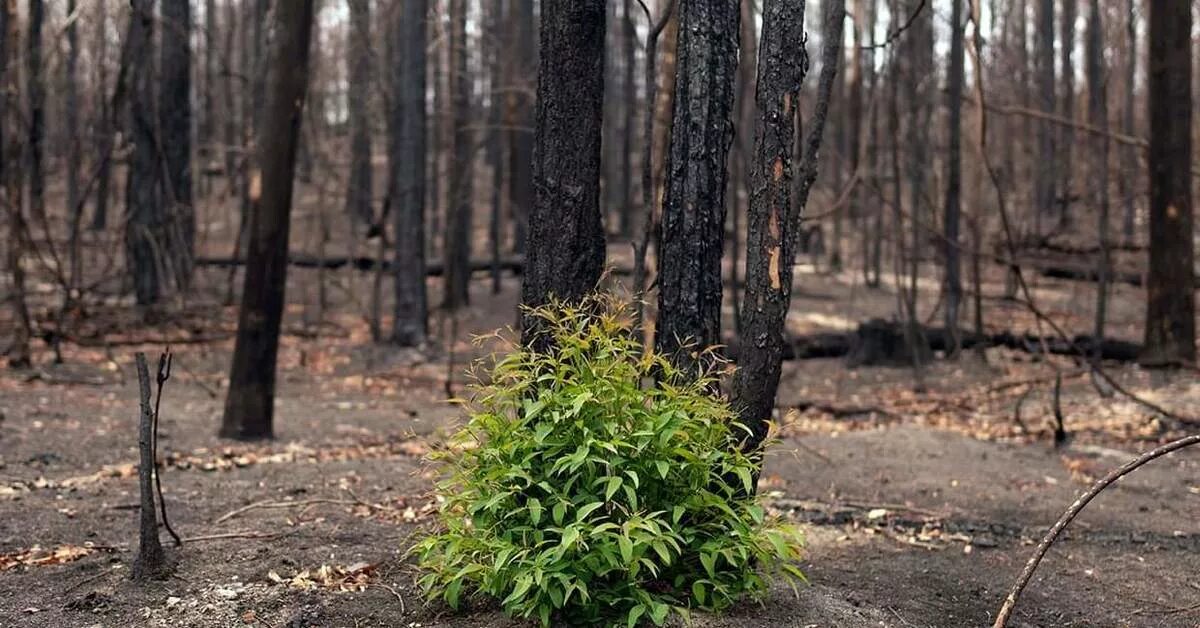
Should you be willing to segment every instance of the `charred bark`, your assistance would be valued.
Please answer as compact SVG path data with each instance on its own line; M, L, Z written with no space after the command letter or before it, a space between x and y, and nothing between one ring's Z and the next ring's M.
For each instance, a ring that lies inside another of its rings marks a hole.
M20 119L18 99L19 87L19 71L15 62L19 37L16 0L4 0L0 7L0 87L4 87L0 99L0 185L8 230L5 261L12 283L9 299L13 312L13 329L7 355L9 368L26 368L31 366L30 342L32 334L31 321L26 299L25 277L23 263L27 232L22 205L22 176L20 144Z
M452 166L449 176L449 198L446 221L446 238L444 246L444 264L446 269L442 307L451 312L469 304L469 267L472 239L474 160L475 143L471 120L472 111L471 92L472 79L468 74L468 42L466 34L467 10L466 0L450 0L450 69L452 148Z
M947 104L949 109L947 171L944 211L944 261L945 325L952 333L951 356L958 353L957 338L955 332L958 328L959 311L962 298L962 286L960 260L960 232L962 157L961 153L962 121L962 101L964 77L964 47L963 0L952 0L950 63L949 61Z
M348 0L350 18L347 63L350 140L350 165L346 195L346 211L352 218L364 225L371 224L374 219L372 204L372 182L370 117L371 69L371 0Z
M221 436L242 439L272 438L277 354L287 275L287 258L293 181L299 132L307 83L307 66L315 0L290 0L278 3L272 13L274 33L268 65L269 72L263 120L259 139L262 195L251 217L248 257L228 394L221 429Z
M426 23L428 12L428 0L414 0L404 3L403 14L392 20L397 33L392 42L398 58L394 60L391 75L393 82L390 123L389 165L392 175L392 191L395 239L394 266L395 296L392 342L401 346L419 346L425 341L427 334L427 296L425 278L425 190L426 115L425 104L426 82Z
M522 299L524 305L536 308L554 299L576 301L594 290L601 275L605 258L605 242L599 198L604 62L605 4L603 0L544 0L541 6L540 56L533 169L534 203L529 218L529 235ZM522 342L535 347L545 347L548 339L540 335L536 317L523 315Z
M153 48L154 11L153 0L134 0L131 5L129 35L129 101L128 126L132 145L126 181L126 212L125 235L126 257L138 305L145 306L157 304L163 292L165 254L167 250L158 176L160 165L156 137L155 95L151 59Z
M191 91L191 17L189 0L163 0L161 11L163 30L160 47L158 110L162 157L165 225L168 230L166 241L176 284L183 290L190 284L194 257L196 222L193 200L193 184L191 164Z
M1156 366L1195 362L1195 288L1192 201L1190 165L1192 153L1192 106L1191 9L1188 2L1151 2L1149 9L1149 99L1150 141L1149 154L1150 240L1147 307L1143 364Z
M27 162L29 186L29 203L30 213L33 218L40 221L45 221L44 191L45 187L44 158L43 153L45 133L45 80L43 64L43 27L45 19L45 6L43 0L28 0L28 36L26 40L26 74L28 106L28 117Z
M738 0L682 0L679 7L680 28L677 49L674 111L666 162L666 183L658 248L659 309L655 337L657 350L687 369L704 366L690 355L720 343L722 292L721 262L723 253L727 173L726 162L732 138L733 97L737 67L740 12Z
M743 446L752 451L763 442L775 403L785 346L784 325L790 302L797 229L813 182L817 174L817 161L837 68L845 12L842 0L824 3L823 12L821 72L811 126L805 141L796 187L798 197L793 200L791 159L794 145L796 107L808 63L804 45L803 2L788 0L768 0L764 3L756 91L759 114L755 135L755 153L751 173L753 193L748 220L746 289L743 301L741 347L730 400L742 423L751 431Z
M537 71L537 39L534 33L534 0L511 0L511 26L515 55L514 84L510 86L508 101L510 121L508 144L509 198L512 215L513 253L524 253L528 227L528 220L534 200L533 184L534 120Z

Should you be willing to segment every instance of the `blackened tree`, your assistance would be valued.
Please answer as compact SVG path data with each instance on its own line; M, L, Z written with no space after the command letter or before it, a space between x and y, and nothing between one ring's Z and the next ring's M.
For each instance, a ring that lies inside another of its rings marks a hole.
M544 305L552 299L577 300L594 290L601 276L605 257L605 242L599 201L605 27L605 0L544 0L541 6L540 56L537 92L533 170L534 202L528 218L528 237L522 295L523 305L534 307ZM546 345L535 317L523 316L523 342L536 347ZM529 176L525 172L514 171L513 177Z
M741 421L751 432L746 443L748 449L755 449L767 435L767 422L771 419L782 366L784 324L790 303L792 272L800 218L817 171L817 160L837 69L845 11L843 0L825 1L821 74L812 121L808 129L796 187L798 198L792 199L792 158L798 100L807 65L803 25L804 3L796 0L765 0L763 7L763 28L760 42L756 96L759 112L755 134L755 151L750 174L753 193L748 217L746 283L742 314L742 329L731 401Z
M272 438L277 354L285 292L292 192L299 133L307 84L308 62L315 0L289 0L276 4L272 13L273 37L266 66L268 70L266 97L258 141L261 193L250 219L248 255L229 387L220 434L225 437L244 439Z
M395 258L394 270L395 296L392 341L401 346L417 346L426 340L427 332L427 298L425 278L425 190L426 114L425 105L426 83L426 25L429 0L411 0L403 4L403 12L393 20L395 35L392 39L392 49L397 58L393 60L391 74L393 82L389 120L389 162L392 188L390 194L394 224Z
M682 0L676 57L675 94L659 245L659 311L655 334L656 348L683 366L697 366L691 355L719 343L722 294L721 260L723 252L727 172L726 161L733 134L731 123L737 66L740 11L738 0Z
M1150 197L1150 239L1144 350L1140 360L1148 366L1195 362L1194 254L1191 179L1192 134L1185 131L1192 128L1192 107L1191 8L1187 2L1150 2L1149 7L1149 103L1150 137L1149 157Z

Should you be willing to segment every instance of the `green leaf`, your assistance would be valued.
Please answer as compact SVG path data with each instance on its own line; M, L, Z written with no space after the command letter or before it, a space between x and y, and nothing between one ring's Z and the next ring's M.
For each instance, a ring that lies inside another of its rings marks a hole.
M572 526L565 529L562 536L561 547L568 548L573 545L575 541L579 539L579 533L578 529Z
M517 586L513 588L511 593L509 593L509 597L504 598L504 602L499 604L503 606L508 606L513 603L522 598L533 584L527 575L517 579Z
M627 566L633 563L633 542L626 536L622 535L617 537L618 544L622 559Z
M715 566L716 560L716 556L708 552L704 552L699 555L699 558L706 572L710 578L716 578Z
M552 509L552 516L553 520L556 525L562 525L563 519L565 515L566 507L565 503L559 501Z
M704 585L701 581L698 580L692 583L692 593L697 602L702 606L706 605L706 591Z
M627 617L627 628L634 628L638 621L645 612L645 606L638 604L640 605L633 606L630 610Z
M663 624L670 609L669 606L660 602L652 601L651 603L650 616L655 625L660 626Z
M617 476L611 476L608 480L605 495L605 500L611 501L612 497L621 486L623 481L621 477Z
M542 505L539 499L535 498L530 498L527 505L530 514L530 518L534 526L539 525L542 515Z
M633 483L635 489L640 488L640 483L638 474L632 470L628 470L624 473L630 477Z
M458 607L460 591L462 586L462 580L455 577L446 588L444 596L445 602L452 608L457 610Z
M747 494L751 494L754 492L753 479L750 470L746 467L735 467L735 472L742 481Z
M660 475L664 481L667 477L669 472L670 466L667 462L662 460L657 460L655 464Z
M576 521L579 522L585 520L587 516L604 504L601 502L592 502L580 508L576 516Z

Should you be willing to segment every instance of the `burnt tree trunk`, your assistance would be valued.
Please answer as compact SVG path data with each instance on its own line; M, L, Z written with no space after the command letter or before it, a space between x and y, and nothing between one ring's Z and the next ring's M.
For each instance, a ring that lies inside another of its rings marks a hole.
M393 39L393 46L398 58L393 61L391 72L393 84L390 120L389 163L392 179L391 197L395 236L394 269L395 295L392 342L398 345L413 347L421 345L427 337L427 296L425 278L425 190L426 114L425 105L426 83L426 22L428 14L428 0L411 0L403 4L403 12L392 21L397 34Z
M261 148L257 159L261 170L261 196L250 218L248 257L228 394L220 434L225 437L244 439L273 438L273 412L278 344L287 275L287 258L293 181L299 133L307 82L307 69L315 0L289 0L277 3L272 13L274 30L268 63L266 99L258 144Z
M26 75L28 104L27 141L27 162L29 186L29 202L30 214L34 219L44 223L45 219L44 191L45 183L43 148L45 133L45 81L42 52L43 28L45 17L45 6L43 0L28 0L28 36L26 40Z
M529 216L526 267L522 290L522 303L533 308L554 300L577 301L594 290L601 275L605 258L605 242L599 198L603 104L605 0L544 0L541 6L540 54L533 168L534 203ZM523 314L522 342L537 348L546 347L549 339L541 335L537 318Z
M1124 73L1124 90L1122 132L1131 136L1136 135L1135 114L1135 99L1137 60L1137 37L1136 0L1128 0L1126 9L1127 19L1126 27L1127 45ZM1139 170L1137 148L1125 143L1120 150L1120 162L1123 175L1119 180L1123 208L1122 227L1122 243L1128 245L1134 243L1135 231L1136 185L1134 181Z
M961 153L962 121L962 103L964 72L963 0L952 0L951 42L948 78L947 105L949 109L947 171L944 210L944 259L945 327L951 331L952 341L949 356L957 356L959 345L957 334L960 304L962 300L962 287L960 257L960 234L962 159Z
M346 198L346 212L354 219L365 225L373 222L370 113L371 71L371 23L370 0L347 0L350 15L347 63L350 142L350 165Z
M1107 80L1105 75L1103 54L1104 38L1103 11L1098 0L1091 0L1088 20L1086 50L1086 71L1088 90L1088 102L1089 124L1104 132L1091 136L1091 153L1092 173L1089 179L1093 192L1094 206L1099 210L1098 227L1099 244L1096 263L1097 280L1097 303L1093 337L1102 341L1105 334L1110 267L1109 216L1109 169L1108 164L1110 144L1107 136L1108 122Z
M635 206L633 181L634 177L633 164L634 151L633 140L636 124L637 101L636 68L637 31L634 22L635 0L624 0L622 14L622 45L624 101L623 105L624 121L622 126L621 147L622 145L620 205L619 211L620 221L619 231L622 238L627 240L633 237L634 211Z
M474 158L475 153L471 95L472 78L468 73L468 44L466 32L467 12L467 0L450 0L450 34L449 38L450 56L450 69L452 156L446 222L446 237L443 250L446 270L442 308L453 311L469 304L470 259L472 242Z
M128 127L132 145L126 181L126 207L125 241L127 265L132 276L137 303L142 306L157 304L161 296L163 277L162 266L167 248L164 233L163 216L159 192L159 155L156 145L155 97L151 56L153 48L154 9L152 0L134 0L131 5L129 36L129 110Z
M702 351L719 343L722 296L721 260L723 252L727 172L726 161L732 138L732 106L737 67L740 13L738 0L680 0L680 24L676 54L675 97L669 147L666 159L666 182L658 247L659 307L655 337L657 350L687 369L703 366L690 357L694 350Z
M196 222L193 200L193 185L191 163L191 53L190 49L191 21L189 0L163 0L161 11L163 27L160 50L158 109L164 192L162 199L166 219L168 255L176 284L184 289L190 284L194 258Z
M534 98L537 80L537 40L534 34L534 0L511 0L511 29L515 69L513 73L514 83L509 86L508 104L510 125L508 143L509 198L512 215L513 253L524 253L529 218L534 199L533 185L534 115Z
M1072 58L1074 47L1074 36L1077 13L1076 0L1061 0L1061 39L1059 49L1061 57L1060 78L1061 96L1060 101L1061 111L1060 115L1067 120L1075 120L1074 69ZM1059 174L1061 179L1059 185L1059 201L1060 205L1059 224L1060 230L1069 227L1071 223L1072 182L1074 129L1072 125L1060 125Z
M26 368L31 366L30 340L32 333L30 316L26 301L25 275L22 264L26 243L26 228L22 206L22 176L20 143L19 82L19 72L16 62L19 37L16 0L3 0L0 11L0 85L3 89L0 100L0 193L2 193L8 226L8 236L6 244L6 264L12 283L9 299L13 312L13 328L7 358L9 368Z
M96 35L97 81L101 97L97 101L95 144L97 162L96 171L96 193L91 221L88 228L93 231L101 231L107 228L107 211L112 180L111 169L111 154L117 122L121 113L112 110L111 104L115 99L108 99L108 12L104 5L97 5L96 22ZM127 59L122 53L119 64L125 65ZM120 50L123 53L128 45L127 40ZM121 89L119 78L118 85L114 87L114 92ZM124 73L119 68L118 77Z
M72 19L66 29L66 34L68 49L65 67L65 85L64 122L66 129L67 152L66 163L66 213L68 217L69 257L69 289L73 291L77 289L81 280L80 238L80 226L82 214L82 203L80 199L80 181L81 157L79 113L79 77L78 68L79 52L78 19ZM67 7L68 16L73 16L78 9L76 0L68 0ZM74 294L69 294L68 299L74 298Z
M137 352L135 357L139 394L138 442L139 456L138 475L139 497L139 540L137 552L131 571L131 576L134 580L141 581L165 575L167 567L166 556L160 541L154 489L155 460L154 455L154 418L151 403L151 385L145 353Z
M807 197L817 173L817 157L828 112L841 45L844 5L840 2L825 2L821 75L812 121L805 143L796 189L799 198L792 199L792 158L797 117L795 113L807 65L804 31L804 2L797 0L765 0L763 7L763 26L760 44L756 96L759 112L755 134L755 151L750 172L752 189L747 234L747 272L737 370L734 375L731 402L750 434L743 446L752 452L763 442L775 403L785 345L784 324L789 307L797 230Z
M1147 311L1145 325L1145 349L1141 359L1145 365L1158 365L1195 362L1194 248L1190 166L1192 153L1192 105L1191 10L1188 2L1151 2L1149 13L1149 103L1150 137L1149 158L1150 234Z
M1047 114L1056 114L1054 46L1054 0L1039 0L1037 5L1035 41L1036 95L1038 109ZM1034 189L1036 232L1041 236L1046 221L1055 212L1055 194L1057 157L1055 137L1056 129L1050 120L1039 120L1037 124L1037 160L1033 168L1035 173Z

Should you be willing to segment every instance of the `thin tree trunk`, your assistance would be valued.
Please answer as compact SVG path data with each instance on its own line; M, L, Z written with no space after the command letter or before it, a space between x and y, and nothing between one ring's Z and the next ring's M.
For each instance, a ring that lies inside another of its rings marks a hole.
M274 34L269 58L265 109L258 144L262 148L258 161L261 172L261 196L251 217L248 258L228 393L221 430L221 436L242 439L272 438L277 355L287 276L287 259L293 182L299 132L307 83L307 68L315 0L289 0L277 3L272 13Z
M575 302L593 291L601 275L605 258L605 241L599 201L601 135L603 107L605 8L603 0L542 0L540 54L533 174L534 202L529 218L529 231L522 299L525 306L537 307L556 299ZM522 324L522 342L536 348L545 348L551 341L541 333L537 318L524 314Z
M1035 173L1035 230L1038 235L1043 235L1043 227L1047 219L1053 215L1055 210L1055 187L1058 181L1057 168L1057 155L1055 137L1056 130L1053 124L1047 120L1040 120L1037 127L1037 159L1033 169ZM1054 47L1054 0L1039 0L1037 9L1035 43L1035 60L1037 83L1036 89L1039 109L1048 114L1056 113Z
M167 251L159 191L160 163L156 143L155 91L151 63L153 47L154 9L152 0L134 0L131 5L129 36L130 54L129 77L131 82L128 127L133 146L130 154L126 185L126 212L125 237L126 253L138 306L156 305L162 295L162 262Z
M928 130L932 112L928 82L933 72L933 47L932 12L918 11L922 0L906 0L907 15L916 15L901 42L901 55L905 58L903 78L905 100L908 108L904 142L907 149L905 175L909 185L910 241L908 257L907 328L912 347L927 347L918 315L919 274L922 246L922 235L932 218L932 213L927 206ZM925 358L923 352L913 351L914 362L922 362ZM918 381L918 389L924 386Z
M837 68L845 10L841 1L823 3L822 68L812 120L798 174L797 198L792 199L792 158L797 107L806 67L803 24L804 2L792 0L765 0L763 7L763 28L759 56L756 100L760 112L755 134L755 154L751 171L753 194L748 219L747 244L747 270L741 340L731 399L741 423L750 430L744 446L751 452L764 442L774 406L780 375L784 344L783 331L790 300L797 231L811 186L817 175L817 160Z
M755 105L757 49L757 27L755 0L741 0L738 82L736 102L738 107L738 123L735 135L738 141L734 151L736 171L731 174L733 180L731 210L731 291L735 330L739 335L741 331L741 298L739 273L741 257L742 216L748 213L746 207L751 199L751 164L755 149L754 133L757 109Z
M18 20L17 0L3 0L0 10L0 84L4 89L0 97L0 190L4 195L3 199L8 228L6 265L13 285L8 299L13 311L13 328L7 358L8 368L28 368L31 364L30 340L32 333L30 316L26 300L25 274L22 264L27 241L22 202L22 177L21 158L19 98L19 70L15 62L20 38Z
M1074 47L1074 36L1077 13L1077 0L1061 0L1061 39L1059 48L1061 56L1060 76L1062 117L1071 120L1075 120L1074 79L1074 68L1072 58ZM1074 128L1069 125L1063 125L1058 128L1061 134L1059 157L1060 191L1060 210L1059 229L1069 228L1072 221L1071 213L1072 191Z
M466 35L467 9L466 0L450 0L450 83L451 95L452 153L446 235L444 254L445 276L442 308L448 311L454 311L469 304L470 261L472 240L475 135L472 128L471 78L468 73L468 43Z
M514 82L509 87L510 127L508 140L509 198L512 216L512 250L518 254L524 252L528 221L534 198L532 184L534 137L532 130L534 123L534 97L537 79L537 41L534 31L534 0L511 0L511 24L514 73Z
M68 50L65 67L65 91L64 122L66 129L67 148L66 181L66 207L69 220L69 289L68 300L73 299L81 281L82 267L80 253L80 233L83 204L80 199L80 185L79 180L81 164L78 84L80 79L78 71L79 50L78 19L72 19L78 8L76 0L68 0L67 9L69 23L66 30Z
M1126 31L1128 42L1125 64L1123 116L1123 133L1132 136L1136 135L1135 116L1135 98L1137 59L1137 37L1136 0L1128 0ZM1131 245L1135 239L1136 202L1137 188L1135 183L1139 169L1136 150L1134 146L1126 144L1121 147L1121 170L1122 176L1118 177L1123 206L1122 233L1123 244Z
M424 343L427 336L427 298L425 278L425 237L424 226L426 177L425 164L426 142L426 55L428 0L412 0L404 3L403 11L394 21L397 34L393 41L399 58L392 64L391 77L394 82L391 105L391 142L389 149L395 236L394 267L395 295L392 342L400 346L415 347Z
M950 336L949 357L957 356L960 346L960 339L958 331L959 311L962 295L959 228L961 209L961 166L962 100L964 76L964 57L962 0L951 0L951 43L948 76L947 106L949 110L948 123L948 137L947 174L944 213L944 260L945 326Z
M350 16L347 62L350 141L350 164L346 197L346 210L348 215L362 224L371 224L374 219L372 204L372 167L371 163L370 94L372 90L371 67L371 0L347 0Z
M492 294L499 294L502 286L500 265L501 259L501 228L503 208L506 155L503 144L506 135L501 128L504 120L504 107L501 98L502 90L508 88L504 83L504 62L503 58L505 45L503 24L507 3L503 0L495 0L494 4L484 8L487 21L487 30L484 37L488 43L486 47L486 57L489 88L488 105L489 124L487 132L487 153L492 176L490 196L489 244L492 267Z
M1195 362L1194 250L1190 162L1192 155L1192 106L1191 9L1188 2L1156 2L1149 3L1149 104L1150 136L1149 159L1150 191L1150 241L1144 350L1140 360L1146 365L1155 366Z
M624 100L623 106L624 120L622 127L621 150L622 157L621 161L620 220L620 236L627 241L633 236L634 210L635 205L633 181L633 165L634 151L633 140L637 118L637 89L635 73L636 69L636 28L634 24L635 0L624 0L622 27L623 60L622 65L623 74Z
M218 157L217 122L218 59L217 50L218 42L217 9L215 0L204 0L204 49L203 68L204 84L202 98L203 111L200 117L197 140L200 159L201 184L198 193L206 197L212 194L212 179L207 174L211 164L215 164Z
M722 261L725 223L726 162L732 137L731 119L737 64L740 12L738 0L683 0L680 5L680 28L677 48L676 95L666 168L667 177L658 250L659 302L656 349L684 368L703 368L705 360L696 361L690 356L719 344L722 302Z
M1094 202L1099 211L1097 270L1097 301L1095 323L1093 335L1098 359L1105 334L1110 263L1109 220L1109 172L1108 163L1110 142L1104 133L1091 136L1092 150L1092 175L1090 179L1094 194ZM1087 31L1087 71L1089 124L1106 132L1108 127L1107 81L1103 65L1104 28L1102 10L1099 0L1091 0Z
M191 21L189 0L163 0L162 9L163 34L160 47L158 107L158 125L163 165L163 203L166 220L168 254L174 271L176 284L183 290L190 286L195 249L196 218L193 203L193 184L191 162L191 56L190 43Z
M45 133L45 77L43 72L42 53L43 26L45 17L45 6L43 0L28 0L28 36L26 40L26 72L28 107L28 129L27 162L29 185L29 199L30 215L36 220L45 223L45 213L44 196L45 182L43 148Z
M107 34L108 18L107 8L102 4L97 4L96 50L99 91L102 97L98 99L95 144L97 156L96 195L91 223L88 228L93 231L104 231L107 227L107 213L111 184L111 154L115 131L116 121L120 114L111 110L108 95L108 38ZM123 54L120 63L125 64L125 59ZM119 70L118 75L123 75L123 71Z

